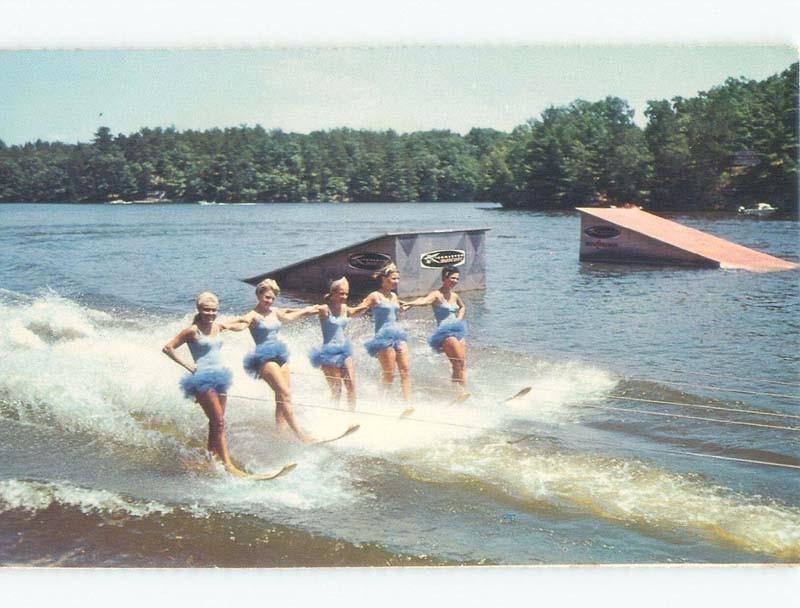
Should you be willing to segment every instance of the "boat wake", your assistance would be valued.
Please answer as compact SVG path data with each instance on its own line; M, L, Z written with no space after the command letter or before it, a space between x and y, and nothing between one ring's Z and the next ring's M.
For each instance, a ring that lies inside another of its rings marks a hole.
M687 538L790 561L800 560L800 510L776 499L737 492L697 474L670 470L665 461L652 462L644 452L626 455L582 444L582 438L593 430L597 413L580 406L607 398L619 381L610 371L575 361L548 362L474 345L470 352L470 399L454 405L447 361L425 348L412 346L413 412L400 419L405 407L396 392L382 392L377 364L361 352L357 356L359 403L355 413L329 400L326 382L305 356L320 338L316 323L291 325L285 333L290 350L295 405L302 425L317 437L335 436L352 424L362 425L359 431L332 444L308 448L274 431L274 400L265 387L245 374L240 363L251 344L246 332L224 336L223 362L235 372L226 418L231 452L250 470L272 470L291 460L299 463L293 474L267 484L232 478L205 459L206 420L195 404L182 398L178 384L182 371L160 354L161 345L190 320L155 317L134 319L88 308L49 291L33 298L0 291L0 418L6 421L4 476L13 478L0 482L0 510L44 511L56 503L83 512L125 513L127 517L153 517L179 510L196 516L219 511L282 521L322 534L335 528L348 511L361 523L396 490L387 485L399 469L405 473L404 494L419 484L435 487L454 484L499 503L512 503L546 520L572 516L594 518L679 545ZM29 480L33 438L47 446L50 474L41 481ZM380 519L358 532L354 542L382 541ZM414 343L423 343L426 325L410 323ZM57 459L71 449L95 458ZM105 489L81 490L87 479L95 479ZM355 327L354 344L369 332ZM319 521L332 521L330 530L317 528ZM530 434L530 438L514 445L508 441ZM525 386L531 391L507 402Z
M521 448L500 444L478 446L452 443L414 454L409 460L409 475L437 483L476 484L479 490L491 493L499 499L557 518L578 515L589 515L626 526L635 526L641 533L666 537L677 543L683 542L689 537L701 538L714 543L731 545L741 550L767 554L788 561L800 560L800 509L765 498L746 496L709 482L697 475L676 474L635 459L614 458L571 451L542 441Z

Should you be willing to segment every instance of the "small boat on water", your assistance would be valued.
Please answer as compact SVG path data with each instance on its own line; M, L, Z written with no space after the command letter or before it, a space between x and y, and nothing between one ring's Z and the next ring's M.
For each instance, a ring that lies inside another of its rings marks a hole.
M147 191L145 198L131 200L127 200L119 198L118 195L113 195L112 199L107 202L110 204L119 205L142 204L153 204L158 203L171 202L170 199L166 198L166 193L163 191Z
M778 210L778 208L774 207L768 203L757 203L756 207L750 207L748 208L741 206L737 209L739 213L745 215L763 217L774 215Z

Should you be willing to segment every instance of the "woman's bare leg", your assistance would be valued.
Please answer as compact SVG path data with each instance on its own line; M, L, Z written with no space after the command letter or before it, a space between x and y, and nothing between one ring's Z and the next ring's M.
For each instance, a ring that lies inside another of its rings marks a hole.
M333 400L337 403L340 401L342 385L342 377L340 369L334 366L324 365L321 368L325 375L326 381L328 382Z
M382 370L382 382L384 389L388 391L392 384L395 372L396 362L396 351L392 348L387 348L377 352L377 357L380 363Z
M226 395L220 395L214 390L209 390L197 395L197 399L209 421L209 428L207 448L210 453L222 461L227 470L233 474L244 475L233 463L229 451L225 434L225 424L224 419L227 397Z
M356 395L355 372L355 368L352 357L348 357L345 362L345 367L340 370L341 376L347 392L348 405L351 410L355 410L356 406Z
M464 341L460 340L452 336L445 339L442 345L445 354L450 361L452 368L452 381L462 386L462 390L466 383L466 345Z
M275 413L276 425L279 429L287 424L300 440L307 444L314 440L303 432L296 420L292 406L290 388L287 379L289 372L288 365L279 366L277 362L269 361L262 366L261 376L274 391L276 402L276 409Z
M411 394L410 368L409 357L409 353L407 345L404 342L396 351L396 363L400 375L400 379L403 396L404 401L408 402Z

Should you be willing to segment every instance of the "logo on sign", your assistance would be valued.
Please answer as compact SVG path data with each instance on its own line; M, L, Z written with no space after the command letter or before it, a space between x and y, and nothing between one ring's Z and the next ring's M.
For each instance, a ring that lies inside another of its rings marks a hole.
M439 250L422 254L420 261L422 267L429 268L441 268L447 266L457 266L461 265L465 262L466 254L464 250Z
M598 225L596 226L592 226L584 230L585 235L595 238L604 239L617 237L621 234L620 230L612 226L602 225Z
M365 270L378 270L386 266L392 262L391 257L385 254L369 252L362 253L355 253L348 256L348 264L353 268Z

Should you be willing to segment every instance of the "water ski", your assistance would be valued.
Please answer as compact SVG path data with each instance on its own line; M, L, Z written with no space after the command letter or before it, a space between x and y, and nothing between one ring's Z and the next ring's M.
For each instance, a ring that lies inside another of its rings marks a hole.
M316 441L309 444L313 446L325 444L333 442L343 438L355 432L360 428L360 424L354 424L349 427L341 434L335 437L329 439Z
M468 399L471 395L472 394L468 392L464 392L459 395L452 400L448 403L449 406L456 405L462 403Z
M242 478L255 481L273 480L289 473L297 467L297 463L289 463L276 472L272 473L250 473L242 471Z
M403 411L398 418L398 419L402 419L407 417L411 415L415 410L415 408L411 407L409 407L403 410Z
M508 402L515 399L523 396L529 393L532 389L532 387L528 386L522 389L512 396L508 398L507 398L502 402Z

